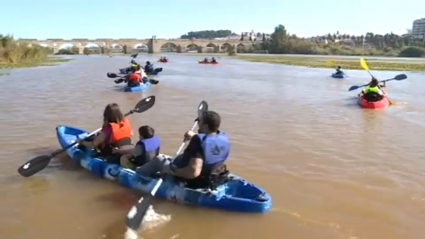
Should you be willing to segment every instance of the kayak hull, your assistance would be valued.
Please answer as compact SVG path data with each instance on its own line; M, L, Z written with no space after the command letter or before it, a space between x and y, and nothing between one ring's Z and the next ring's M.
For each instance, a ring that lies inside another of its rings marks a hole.
M151 84L150 82L147 82L139 86L134 87L130 87L126 86L124 88L124 92L141 92L149 89Z
M388 107L390 103L386 95L382 100L374 102L369 101L365 99L363 95L360 95L358 99L358 105L363 108L374 109L382 109Z
M217 62L209 62L199 61L199 64L204 64L217 65L221 63Z
M164 63L170 63L167 61L159 61L157 62Z
M209 189L193 189L187 188L175 181L170 177L165 179L159 188L156 194L158 197L180 203L203 207L215 208L230 211L257 213L263 213L269 211L272 206L272 197L260 188L235 175L231 174L228 181L218 187L213 192ZM160 177L149 177L137 174L132 170L123 168L118 165L106 163L107 162L93 156L93 150L89 150L83 151L76 146L69 148L66 152L71 158L93 174L113 181L117 181L125 187L147 193L150 193L158 181ZM56 128L58 141L63 149L79 139L85 138L89 132L76 128L67 126L59 126ZM170 158L166 154L159 157Z
M346 78L346 75L344 74L337 74L333 73L331 76L331 77L341 79Z

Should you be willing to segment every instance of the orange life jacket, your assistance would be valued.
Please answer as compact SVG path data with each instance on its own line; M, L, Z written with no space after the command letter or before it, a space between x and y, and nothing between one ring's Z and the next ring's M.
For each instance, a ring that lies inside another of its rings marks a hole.
M130 80L134 81L135 82L140 83L141 81L141 73L135 73L130 75Z
M121 140L128 139L132 140L131 139L133 135L133 129L131 124L129 120L125 118L120 124L114 123L110 123L110 124L112 130L112 134L110 140L110 144L113 145L119 143Z

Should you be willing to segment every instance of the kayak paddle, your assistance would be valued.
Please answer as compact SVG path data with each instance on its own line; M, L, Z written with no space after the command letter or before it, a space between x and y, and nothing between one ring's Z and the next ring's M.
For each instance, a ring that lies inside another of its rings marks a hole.
M393 78L385 80L379 81L382 82L386 82L394 80L396 80L400 81L405 79L408 77L404 74L399 74L401 75L398 75ZM358 85L352 86L350 87L348 91L352 91L362 87L365 87L369 85L370 84L364 84L366 85L356 86Z
M50 155L39 156L27 162L18 168L18 173L24 177L28 177L33 175L47 167L51 159L70 148L76 145L95 134L99 132L103 128L100 128L89 134L86 138L77 141L65 148L55 152ZM138 102L134 109L133 109L124 115L125 116L135 113L141 113L146 111L154 105L155 101L155 96L150 96L145 98Z
M122 75L118 75L114 73L107 73L107 76L110 78L124 77L126 77ZM159 82L158 80L154 79L148 79L148 81L152 84L158 84ZM118 80L114 83L118 83L116 84L123 82Z
M151 203L150 202L155 195L158 189L161 185L164 179L163 175L158 181L150 193L147 199L143 200L143 196L138 202L137 205L133 206L128 213L126 223L127 228L134 230L132 231L137 231L141 225L145 215ZM207 102L203 101L199 104L198 111L198 116L195 120L195 122L191 130L193 131L197 124L197 123L201 118L203 113L208 110L208 106ZM185 144L186 138L181 145L176 154L176 157L181 152ZM164 159L164 164L166 161Z
M374 78L374 77L370 72L369 68L366 62L362 57L360 60L360 62L361 66L369 73L372 78ZM403 80L407 78L407 76L403 74L397 76L392 79L390 79L382 81L380 81L385 83L385 82L396 79L397 80ZM395 105L396 103L390 99L389 98L387 95L386 97L391 105Z

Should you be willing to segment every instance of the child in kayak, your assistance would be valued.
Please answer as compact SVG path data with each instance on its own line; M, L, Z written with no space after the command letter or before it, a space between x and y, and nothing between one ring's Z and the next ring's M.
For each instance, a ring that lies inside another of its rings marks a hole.
M384 93L381 87L385 87L385 83L384 81L384 85L379 85L379 81L376 78L372 77L372 79L367 88L364 89L361 93L361 95L364 95L364 98L369 101L375 102L376 101L382 100L383 96L384 98Z
M344 74L343 71L342 71L340 66L338 66L336 70L336 74L335 72L336 75L340 75Z
M154 158L159 155L161 143L160 137L155 136L155 132L153 128L146 125L139 128L139 137L140 139L134 148L118 149L119 148L113 149L113 152L116 153L122 154L120 161L121 166L125 168L134 169L139 166L141 166L145 164Z

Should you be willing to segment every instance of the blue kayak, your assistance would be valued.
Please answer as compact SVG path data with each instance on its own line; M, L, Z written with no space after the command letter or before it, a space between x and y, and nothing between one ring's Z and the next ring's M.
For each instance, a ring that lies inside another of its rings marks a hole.
M330 76L334 78L338 78L342 79L348 77L344 74L336 74L334 73Z
M217 187L216 191L208 188L196 189L187 188L176 181L171 177L165 179L157 191L156 196L180 203L203 207L215 208L229 211L233 211L257 213L263 213L269 211L272 206L272 197L262 189L251 183L235 175L229 174L228 181ZM135 173L133 170L123 168L118 165L108 163L101 159L92 156L95 152L92 150L82 151L76 146L67 149L67 153L71 158L93 174L110 180L117 181L122 185L128 188L137 190L149 194L159 179L159 176L155 177L150 177ZM56 128L58 141L63 149L79 139L85 138L89 132L76 128L67 126L59 126ZM159 156L169 158L171 156L164 155Z
M139 92L144 91L150 88L151 83L149 82L147 82L138 86L133 87L125 86L124 89L125 92Z

